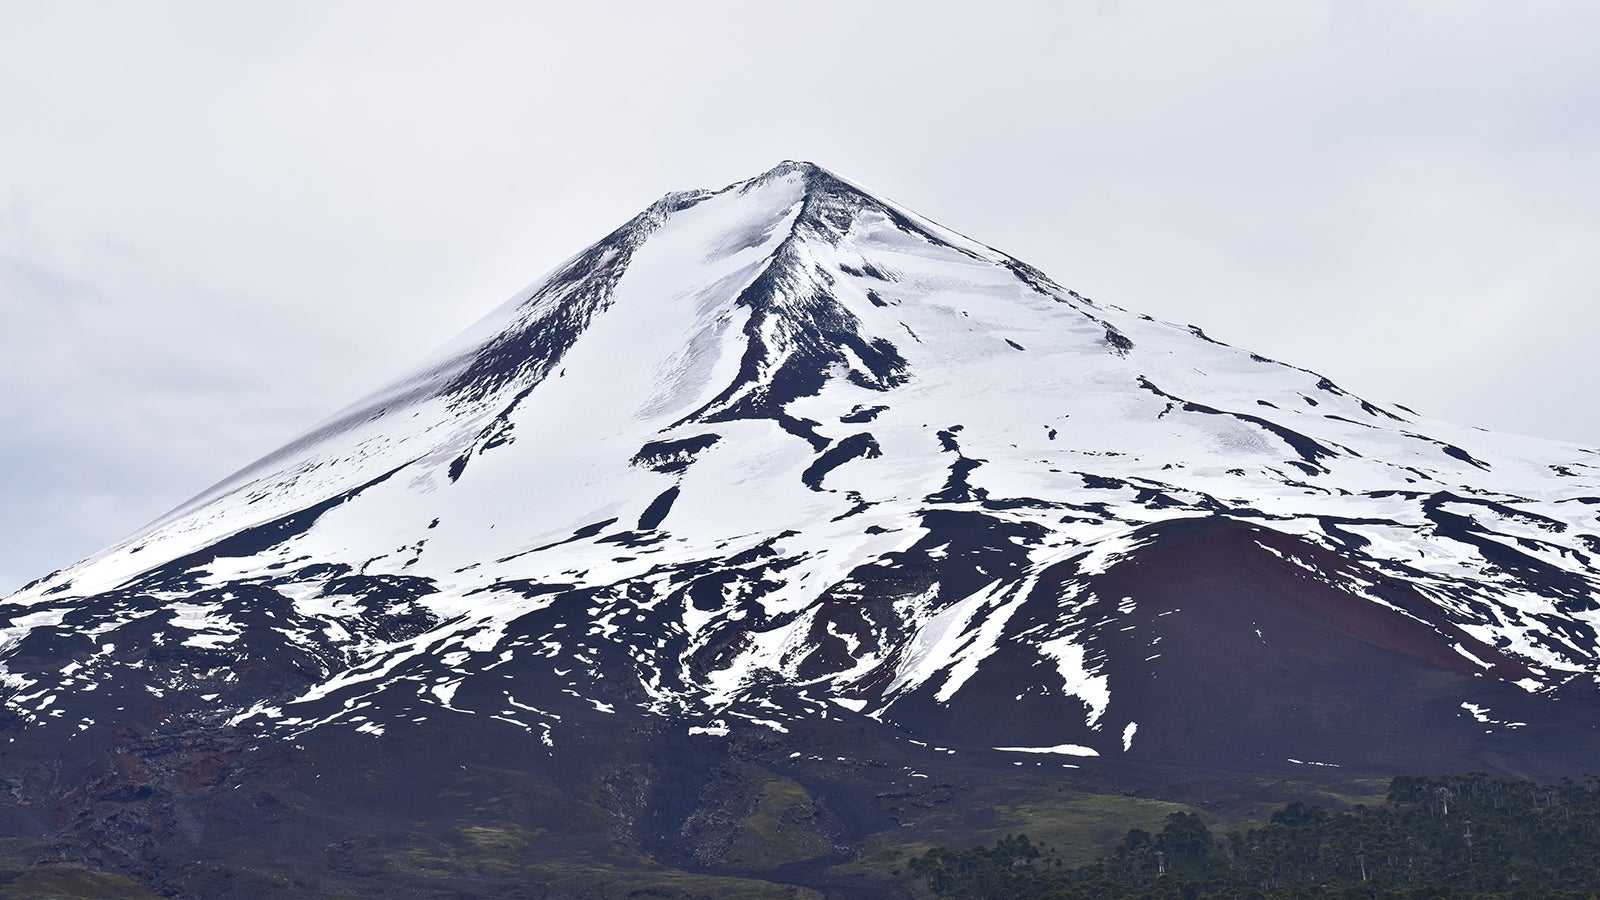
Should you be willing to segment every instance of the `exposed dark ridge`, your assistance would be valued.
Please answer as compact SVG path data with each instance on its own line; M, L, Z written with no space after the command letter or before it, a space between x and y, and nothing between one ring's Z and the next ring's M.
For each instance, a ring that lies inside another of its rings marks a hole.
M1047 296L1054 297L1062 288L1040 270L1030 265L998 251L993 251L1001 256L1001 263L1020 281L1038 293Z
M801 475L802 483L813 490L822 490L821 483L830 472L850 461L859 458L875 458L881 455L881 451L873 435L867 432L861 432L843 439L819 456Z
M387 574L369 575L356 574L336 577L329 581L323 591L323 596L353 596L363 598L379 597L389 601L412 600L437 592L434 580L426 577Z
M676 440L653 441L646 444L631 458L630 463L664 473L678 472L687 468L700 453L717 443L721 437L713 432Z
M1405 419L1364 400L1357 398L1363 410L1369 414L1376 416L1381 415L1395 421L1405 422Z
M1368 415L1382 416L1395 421L1407 421L1393 413L1352 394L1339 386L1328 378L1310 369L1290 364L1255 353L1250 353L1250 357L1253 361L1282 366L1318 378L1316 389L1355 400ZM1215 343L1222 344L1202 334L1196 326L1189 326L1193 332ZM1317 406L1317 402L1311 398L1301 395L1308 405ZM1398 408L1415 415L1414 411L1400 404L1393 404Z
M484 593L497 590L512 590L528 597L534 597L562 593L576 588L576 586L568 583L549 583L523 579L501 579L487 585L469 591L468 595Z
M1570 611L1576 609L1593 609L1598 607L1588 580L1577 573L1558 567L1496 539L1497 535L1483 528L1473 518L1444 509L1445 504L1477 505L1528 524L1554 531L1557 526L1564 530L1564 524L1489 501L1463 497L1447 490L1428 495L1422 502L1423 513L1438 527L1438 535L1474 546L1487 561L1515 577L1525 585L1548 598L1560 598L1560 607ZM1583 639L1588 646L1600 641L1600 635L1588 624L1574 622L1583 633Z
M969 473L983 464L986 460L959 456L949 467L949 476L940 490L924 497L924 502L937 503L958 503L987 500L989 494L985 489L972 487L968 480Z
M906 381L908 365L890 340L862 335L860 320L825 290L825 281L812 275L796 246L807 215L803 211L792 232L778 247L763 270L735 301L753 311L744 328L747 344L738 375L722 392L678 423L696 420L714 422L753 418L780 418L788 402L820 392L832 367L843 365L852 384L883 392ZM776 334L777 346L768 343L767 334ZM813 194L808 194L806 204L813 203Z
M1120 355L1124 355L1134 347L1134 342L1108 323L1101 322L1105 330L1104 341Z
M1474 466L1482 470L1488 471L1491 467L1487 464L1471 456L1467 451L1446 442L1411 432L1402 432L1405 436L1431 443L1440 448L1446 455Z
M889 407L882 405L867 406L858 405L853 408L851 412L840 418L840 422L846 424L859 424L869 422L875 418Z
M54 578L60 575L62 570L58 569L52 571L45 575L28 582L21 587L18 592L25 592ZM45 592L47 595L53 593L58 593L70 588L71 583L70 581L60 585L56 586Z
M1448 456L1454 460L1459 460L1487 472L1491 465L1481 460L1476 460L1472 454L1453 444L1447 444L1441 440L1426 439L1435 444Z
M1308 474L1319 474L1328 471L1317 462L1321 459L1337 457L1337 453L1311 438L1265 419L1248 414L1221 410L1184 400L1165 392L1141 375L1137 380L1141 387L1161 397L1182 404L1183 410L1210 415L1226 415L1257 426L1277 436L1287 444L1308 464L1315 468L1306 470Z
M617 517L604 520L586 525L574 530L570 537L542 545L495 560L496 563L504 563L528 555L545 551L560 546L595 536L608 527L618 521Z
M648 531L656 529L666 517L679 494L680 488L674 485L655 498L640 517L636 528L640 531Z
M1568 530L1566 523L1540 514L1520 509L1498 502L1482 498L1471 498L1461 497L1445 491L1433 495L1428 502L1433 502L1434 498L1438 498L1438 502L1451 502L1479 506L1505 517L1548 532L1559 534Z
M960 450L956 435L964 429L963 425L957 424L937 432L936 436L940 443L943 452L953 452L959 454Z
M372 487L387 480L405 466L400 466L362 484L304 509L240 531L191 553L134 576L123 583L118 590L136 590L148 588L219 558L245 557L261 553L311 528L322 515Z
M444 390L458 403L481 399L515 382L523 386L486 431L503 424L536 385L546 379L596 316L610 306L615 287L640 245L673 214L715 195L707 190L670 193L550 276L521 306L538 310L519 328L497 335ZM782 282L798 282L791 270L799 265L791 242L804 230L830 236L843 233L863 206L883 207L874 199L812 163L786 161L764 174L735 186L742 193L796 171L802 173L807 183L800 216L764 271L736 302L758 309L773 306ZM819 290L811 297L792 304L804 313L786 336L802 335L809 342L837 318L836 334L870 370L870 377L851 368L849 378L862 386L878 386L906 366L889 340L862 338L856 317ZM797 373L786 365L773 378L786 386L772 403L759 403L763 413L820 389L821 373ZM755 378L753 365L770 355L770 348L760 347L759 324L771 315L753 316L745 331L753 342L736 383L705 408L714 408ZM819 361L824 372L830 363L849 361L835 349ZM451 481L460 478L470 452L450 466Z
M449 466L447 473L449 480L453 483L457 481L463 473L470 459L471 451L469 450L464 452L453 460Z
M1219 410L1193 403L1186 403L1185 408L1192 411L1216 415L1229 415L1258 426L1271 432L1291 446L1304 460L1323 472L1328 470L1317 465L1317 459L1337 457L1335 452L1311 438L1265 419L1248 414Z
M802 220L824 232L837 236L844 234L860 211L869 207L887 216L897 229L921 238L934 245L954 250L972 259L998 263L1029 288L1042 295L1056 299L1063 289L1040 270L999 250L961 236L964 240L982 247L994 256L988 260L970 248L954 244L894 206L845 181L826 169L809 162L786 161L751 182L759 183L797 171L803 173L807 189L807 209L802 212ZM955 235L959 233L931 220L925 220Z
M1081 479L1085 488L1092 489L1117 490L1128 486L1127 482L1114 477L1104 476L1083 472L1075 472Z
M596 315L609 306L616 283L645 239L674 213L698 203L712 195L704 191L668 194L557 271L520 305L523 309L536 310L520 327L498 335L480 349L471 363L444 389L457 403L481 399L513 383L523 383L526 389L546 378Z
M1393 524L1382 520L1354 520L1329 516L1320 516L1316 519L1324 533L1335 541L1348 552L1359 552L1372 543L1369 539L1342 528L1340 524L1353 524L1359 522L1374 522L1378 524Z
M514 427L511 418L511 413L529 393L533 389L531 385L525 388L480 431L472 446L452 461L448 469L449 480L453 483L461 477L472 456L514 442L515 438L512 434Z

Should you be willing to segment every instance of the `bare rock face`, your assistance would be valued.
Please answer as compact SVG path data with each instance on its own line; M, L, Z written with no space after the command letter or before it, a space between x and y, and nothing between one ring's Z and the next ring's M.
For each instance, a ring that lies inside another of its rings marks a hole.
M1001 791L1054 791L1063 779L1133 791L1188 770L1303 777L1475 769L1540 776L1584 773L1596 748L1600 605L1600 452L1453 426L1353 396L1326 378L1073 293L1037 271L807 163L787 163L721 190L673 193L511 300L403 379L362 400L125 540L0 602L0 828L35 855L124 871L166 891L207 896L412 888L575 896L578 880L624 894L658 862L714 880L682 888L716 892L719 878L770 879L844 895L888 890L829 870L874 834L981 822Z

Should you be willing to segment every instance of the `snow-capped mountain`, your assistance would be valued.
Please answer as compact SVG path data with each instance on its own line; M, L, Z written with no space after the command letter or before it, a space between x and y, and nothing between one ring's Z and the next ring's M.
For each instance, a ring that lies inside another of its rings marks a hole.
M1354 396L1324 377L1069 291L1028 265L946 229L809 163L789 163L721 190L672 193L505 304L417 369L94 557L35 582L0 604L0 660L11 745L59 748L133 721L243 736L255 748L333 735L379 748L421 726L472 722L533 757L557 759L570 735L618 724L705 739L848 722L912 749L1084 766L1119 758L1253 765L1396 765L1460 758L1522 764L1591 747L1600 640L1600 453L1588 448L1458 427Z

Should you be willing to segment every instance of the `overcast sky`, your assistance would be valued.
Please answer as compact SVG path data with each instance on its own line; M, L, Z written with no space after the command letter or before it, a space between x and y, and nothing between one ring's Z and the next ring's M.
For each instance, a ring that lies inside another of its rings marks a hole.
M1598 445L1600 284L1600 3L1464 0L915 2L419 3L0 2L0 592L97 551L371 389L668 190L722 186L789 158L810 159L959 231L1027 261L1093 299L1205 328L1212 337L1321 372L1358 394L1457 422Z

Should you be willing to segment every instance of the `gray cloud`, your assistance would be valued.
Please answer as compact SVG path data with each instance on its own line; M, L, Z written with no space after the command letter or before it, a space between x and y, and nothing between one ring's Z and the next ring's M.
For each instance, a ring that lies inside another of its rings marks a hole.
M0 413L7 425L0 439L0 591L96 550L369 389L667 190L719 186L788 158L809 158L1035 265L1096 299L1203 326L1215 337L1321 371L1355 391L1460 422L1600 445L1600 423L1584 415L1600 384L1586 344L1600 330L1593 248L1600 228L1600 66L1590 48L1600 10L1589 3L1105 2L812 4L791 13L734 3L476 4L9 4L0 15L0 260Z

